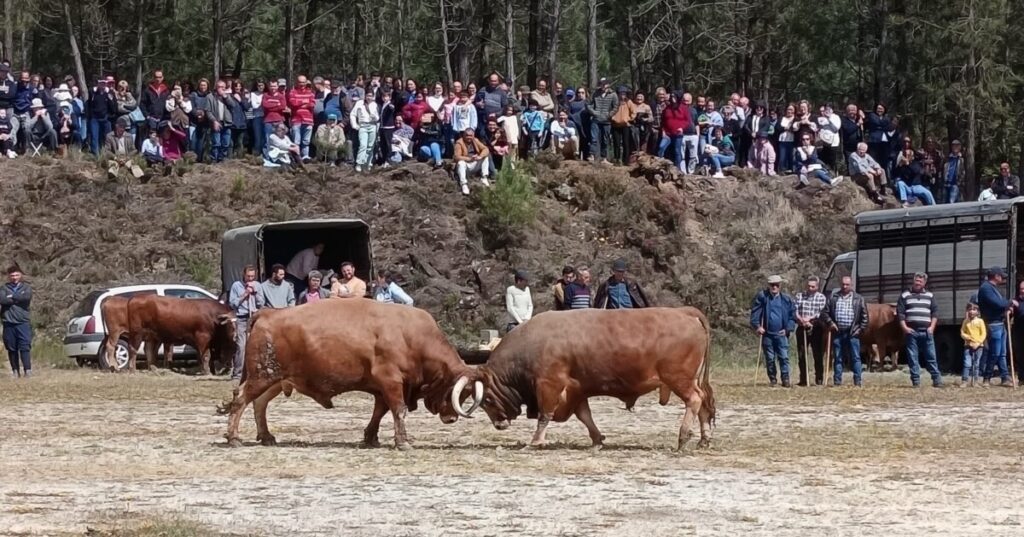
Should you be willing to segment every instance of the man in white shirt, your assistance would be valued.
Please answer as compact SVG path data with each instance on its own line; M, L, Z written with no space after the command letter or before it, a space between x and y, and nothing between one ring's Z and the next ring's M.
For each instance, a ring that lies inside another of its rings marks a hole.
M554 150L559 153L567 160L573 160L577 158L579 140L575 129L568 120L568 114L563 110L559 110L557 121L551 124L550 130L552 137Z
M528 274L523 270L516 270L514 277L514 285L508 287L506 293L506 309L509 316L509 321L506 327L506 332L510 332L518 326L528 321L532 316L533 309L532 296L528 284Z
M301 250L293 256L286 267L286 279L292 283L296 291L296 298L306 289L308 285L306 280L310 272L319 268L319 259L323 252L325 247L324 243L316 243L314 246Z

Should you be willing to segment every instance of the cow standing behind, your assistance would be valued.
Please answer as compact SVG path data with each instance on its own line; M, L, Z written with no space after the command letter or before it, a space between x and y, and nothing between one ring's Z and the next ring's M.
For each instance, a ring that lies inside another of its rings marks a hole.
M129 371L136 371L137 349L142 341L156 340L164 344L164 366L169 367L173 358L173 345L186 344L193 346L200 357L202 374L210 375L210 354L216 350L223 363L230 363L235 347L235 322L229 307L213 299L188 299L148 295L132 296L127 305L129 324ZM155 345L147 345L145 350L148 366L155 368Z
M701 435L698 447L708 447L710 440L710 431L715 415L715 401L709 378L710 325L701 310L688 307L623 310L597 310L553 311L540 314L504 338L475 377L483 380L485 389L482 406L496 428L502 430L521 413L521 405L527 405L527 416L539 420L530 446L543 446L547 427L551 420L562 422L574 414L587 428L595 450L602 447L604 438L593 421L588 399L595 396L610 396L623 400L630 409L639 396L660 388L659 402L665 406L673 392L685 401L686 409L680 430L677 449L682 450L692 434L690 429L694 416L699 419ZM581 337L567 337L566 326ZM455 406L460 415L469 415L459 406Z
M237 433L241 416L248 403L253 403L258 441L265 445L274 445L276 440L267 427L266 412L268 402L281 393L290 396L293 390L308 396L326 408L333 408L333 396L353 390L373 394L375 403L370 422L364 431L364 444L377 447L380 420L388 410L393 415L396 448L410 449L404 425L407 411L416 409L419 399L423 399L427 410L440 416L443 423L451 423L459 419L448 397L450 392L458 405L466 395L462 392L467 383L456 384L456 380L471 375L473 371L464 364L430 315L422 310L401 305L354 299L350 300L327 300L285 310L260 310L251 320L251 330L246 346L242 380L230 402L218 411L229 414L226 438L231 446L242 445ZM478 382L473 385L474 409L482 398L483 383Z
M128 313L129 297L117 296L112 296L103 300L100 307L102 320L105 326L106 337L104 341L105 348L104 361L98 364L101 369L108 369L113 372L117 369L116 354L117 343L123 335L127 340L130 329ZM147 348L151 345L154 349L161 343L154 339L145 340ZM165 345L165 353L172 350L172 346ZM156 364L148 364L153 368Z
M890 304L866 303L868 314L868 323L867 327L860 337L862 353L866 351L869 355L869 370L880 369L883 365L883 358L887 356L891 358L890 367L894 369L898 362L898 356L905 343L905 335L899 324L895 305Z

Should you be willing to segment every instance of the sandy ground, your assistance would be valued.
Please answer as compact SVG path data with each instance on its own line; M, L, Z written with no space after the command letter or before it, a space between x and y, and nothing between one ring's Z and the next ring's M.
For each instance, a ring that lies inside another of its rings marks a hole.
M410 416L409 431L417 449L411 452L357 447L373 404L369 395L351 394L337 398L335 410L324 410L306 397L279 398L270 404L269 423L280 444L272 449L251 444L234 450L224 446L225 417L214 415L215 404L230 394L231 384L171 374L107 375L85 370L69 372L49 371L30 381L0 380L0 454L0 535L77 535L123 516L182 517L224 533L244 535L749 535L810 536L881 535L1018 536L1024 534L1024 389L911 390L899 373L867 375L867 390L750 388L750 371L716 373L720 415L711 451L671 454L681 413L678 401L661 408L653 395L641 399L632 414L615 400L595 399L592 403L596 422L608 438L606 450L592 454L584 427L574 420L549 428L550 448L539 452L520 451L535 423L520 419L509 431L498 432L484 419L462 420L448 427L421 409ZM243 423L243 437L253 441L256 431L249 410ZM392 422L385 417L380 441L390 446Z

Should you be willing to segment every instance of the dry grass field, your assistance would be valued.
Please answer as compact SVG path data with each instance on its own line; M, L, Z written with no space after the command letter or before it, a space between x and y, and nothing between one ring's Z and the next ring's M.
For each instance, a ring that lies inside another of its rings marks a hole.
M593 454L584 427L575 420L549 428L550 449L520 452L535 423L519 419L509 431L498 432L480 417L447 426L421 409L410 416L409 428L416 450L364 449L358 445L372 406L371 397L355 393L336 398L337 408L327 411L302 396L271 402L269 420L280 446L225 447L225 417L214 414L216 405L231 394L231 383L163 372L113 376L90 370L45 370L29 381L0 380L0 535L186 536L203 535L717 535L830 536L879 535L1024 536L1024 389L909 389L905 373L867 374L867 387L776 389L751 386L751 370L719 370L712 375L719 402L719 419L710 451L672 454L681 412L678 401L661 408L653 395L642 398L631 414L617 400L594 400L594 417L608 439L606 450ZM243 438L255 439L250 409L243 423ZM390 446L390 418L384 418L381 441Z

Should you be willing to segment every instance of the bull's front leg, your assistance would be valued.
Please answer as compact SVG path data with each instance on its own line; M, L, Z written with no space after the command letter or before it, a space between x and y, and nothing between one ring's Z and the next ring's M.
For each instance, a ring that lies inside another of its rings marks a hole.
M533 449L543 447L546 442L546 430L550 423L554 417L560 403L564 402L564 386L555 384L550 382L539 382L537 388L537 395L539 412L538 419L537 428L527 449Z
M380 423L384 415L388 411L388 407L381 395L374 395L374 407L370 421L364 431L363 446L368 447L379 448L380 444L378 436Z
M405 402L402 384L398 385L387 390L384 394L385 403L392 413L394 425L395 443L397 449L404 451L412 449L407 437L405 422L408 413L408 409Z

